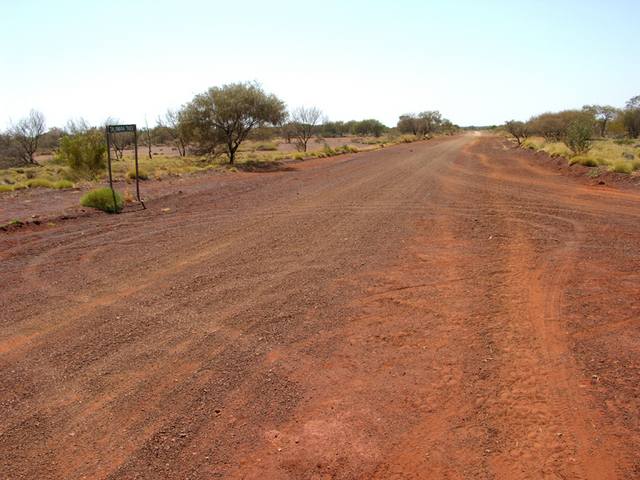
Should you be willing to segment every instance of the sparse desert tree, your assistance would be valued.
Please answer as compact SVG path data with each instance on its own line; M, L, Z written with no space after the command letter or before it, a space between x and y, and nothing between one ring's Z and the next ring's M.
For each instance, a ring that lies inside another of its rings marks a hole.
M12 135L8 132L0 132L0 160L7 160L11 163L17 163L20 158L20 152L16 144L12 140Z
M19 147L21 157L25 162L37 165L34 156L38 146L38 142L40 138L45 132L45 118L43 113L36 109L32 109L27 117L22 118L16 123L10 125L9 132L13 140Z
M519 145L525 140L529 137L530 131L529 126L526 122L512 120L505 123L505 128L508 133L514 137Z
M583 111L589 112L593 115L598 126L599 133L602 137L606 137L606 131L607 125L615 119L619 113L619 109L612 106L588 105L583 107Z
M106 133L109 138L109 145L113 148L114 154L116 160L122 160L124 152L124 149L134 143L134 132L121 132L119 133ZM104 132L109 125L117 125L121 124L121 119L110 116L101 124Z
M420 113L418 117L419 133L422 135L427 135L436 131L437 131L442 123L442 116L440 112L436 110L437 111L425 111Z
M60 152L58 156L60 160L69 166L72 174L76 178L91 180L98 178L101 173L106 169L107 163L107 158L106 156L107 148L104 135L101 131L93 129L83 133L78 133L64 137L60 142Z
M293 110L290 117L294 132L294 136L297 138L296 147L298 151L307 152L307 144L313 133L317 124L322 117L322 111L316 107L305 108L304 105Z
M147 119L145 114L145 126L140 129L140 137L141 143L147 147L148 155L149 158L152 159L152 148L155 138L155 134L154 136L155 131L154 129L150 129L148 123Z
M420 131L420 120L415 114L411 113L412 114L405 114L400 116L397 126L399 132L405 134L418 135Z
M186 156L188 144L191 142L193 135L193 130L188 122L188 120L185 107L178 109L168 109L164 117L158 116L156 122L161 129L170 136L172 144L177 148L180 156Z
M234 163L236 153L242 142L246 140L249 134L258 127L268 125L280 125L286 119L286 108L284 102L273 94L267 94L258 82L244 82L225 85L221 87L212 87L204 93L196 95L194 99L185 107L185 113L187 120L192 125L198 153L205 155L214 155L221 153L227 154L230 164Z

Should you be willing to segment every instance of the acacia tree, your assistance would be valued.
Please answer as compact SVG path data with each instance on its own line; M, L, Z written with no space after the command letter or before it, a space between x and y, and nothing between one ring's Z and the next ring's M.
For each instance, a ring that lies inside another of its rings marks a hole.
M397 126L398 130L402 133L415 135L418 136L420 129L420 120L415 114L411 113L412 114L405 114L400 116Z
M511 120L505 123L505 128L507 132L514 136L519 146L529 135L529 127L527 123L520 121Z
M229 163L234 163L236 153L239 147L252 131L258 127L266 125L279 125L286 119L286 108L284 102L272 94L267 94L257 82L246 82L225 85L221 87L211 87L208 91L197 95L185 108L186 120L191 123L198 153L206 155L217 155L219 146L229 159Z
M588 105L583 106L583 111L590 112L593 116L598 125L601 137L605 137L607 124L613 121L617 116L620 110L612 106Z
M21 158L27 163L38 164L34 159L34 155L37 149L39 140L45 131L45 118L43 113L35 109L31 109L28 116L21 119L15 124L11 124L9 131L12 138L19 146Z
M306 152L308 141L311 137L315 128L322 116L322 111L316 107L305 108L304 106L295 108L291 113L291 124L293 127L294 134L297 139L296 147L299 151Z
M442 123L442 116L440 112L436 110L437 111L425 111L420 113L418 118L419 122L419 132L423 135L427 135L435 131L439 128Z

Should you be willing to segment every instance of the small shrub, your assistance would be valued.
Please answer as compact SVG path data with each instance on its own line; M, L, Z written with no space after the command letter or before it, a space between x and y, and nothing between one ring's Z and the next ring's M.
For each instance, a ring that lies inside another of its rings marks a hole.
M61 180L53 184L53 188L58 189L72 188L75 186L73 182L66 180Z
M33 169L29 169L25 170L25 175L27 179L32 180L30 179L35 179L37 175L37 170Z
M629 139L618 139L620 140L615 140L614 143L618 145L633 145L634 143L634 141Z
M14 187L10 185L6 185L0 184L0 193L2 193L12 191L14 190Z
M22 183L17 183L13 185L13 189L16 190L23 190L28 188L28 186L26 184Z
M162 181L163 177L163 172L161 171L156 171L154 175L155 180L158 181Z
M32 179L27 182L27 186L30 188L53 188L53 184L51 181L44 179Z
M141 180L145 180L149 177L148 176L147 172L142 169L138 168L138 178ZM135 180L136 177L136 173L135 169L128 170L127 177L132 180Z
M115 213L116 209L122 208L124 201L123 197L117 192L115 192L115 197L116 205L114 205L114 193L110 188L106 187L101 189L90 192L83 196L80 201L80 205L99 209L109 213Z
M129 202L133 202L134 199L129 190L130 189L127 189L125 190L124 201Z
M572 165L576 163L580 163L582 165L590 167L598 167L600 164L596 158L590 157L581 156L578 156L574 157L569 161L569 165Z
M618 173L623 173L628 174L632 173L632 169L633 170L631 165L627 163L619 162L621 163L615 163L609 170Z
M568 148L574 153L572 154L579 156L588 152L592 145L591 137L593 133L593 125L588 119L576 119L570 123L566 129L563 137L563 141Z
M234 173L238 171L239 170L235 167L231 167L229 171Z
M300 153L296 153L293 157L294 160L303 160L304 158L304 156Z
M633 170L635 171L640 170L640 160L636 159L637 160L633 160L631 164Z

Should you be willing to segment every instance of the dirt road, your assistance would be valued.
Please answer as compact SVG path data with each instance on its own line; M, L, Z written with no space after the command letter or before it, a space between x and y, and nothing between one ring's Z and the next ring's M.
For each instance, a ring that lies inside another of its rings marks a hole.
M611 479L640 477L640 188L570 176L557 161L514 148L497 138L468 135L295 164L293 171L193 179L147 201L147 210L108 216L100 213L0 234L0 477L37 479L395 479Z

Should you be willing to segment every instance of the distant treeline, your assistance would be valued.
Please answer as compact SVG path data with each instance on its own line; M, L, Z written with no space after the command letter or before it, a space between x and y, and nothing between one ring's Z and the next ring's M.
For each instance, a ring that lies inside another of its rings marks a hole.
M305 151L310 136L323 137L368 136L379 137L390 132L411 135L420 138L441 134L452 134L459 131L459 127L441 115L439 111L424 111L418 114L410 113L400 116L396 126L390 128L376 119L341 121L331 121L322 115L322 111L315 107L308 108L300 107L287 111L283 102L274 95L266 93L257 82L246 82L211 88L195 96L193 100L177 109L168 109L166 113L157 117L153 126L147 124L138 127L138 142L148 148L151 156L151 147L155 145L169 145L175 147L181 157L191 153L198 155L210 155L227 154L231 163L240 144L245 140L264 141L281 138L290 143L294 142L298 150ZM86 136L91 132L106 132L106 125L115 125L123 123L117 116L109 117L99 126L92 125L82 118L71 118L64 127L54 127L47 130L44 114L36 109L32 109L27 116L10 125L6 131L0 133L0 160L36 164L35 155L42 153L59 154L64 138L70 136ZM124 149L130 147L134 139L133 133L117 133L109 136L109 143L116 157L122 157Z

